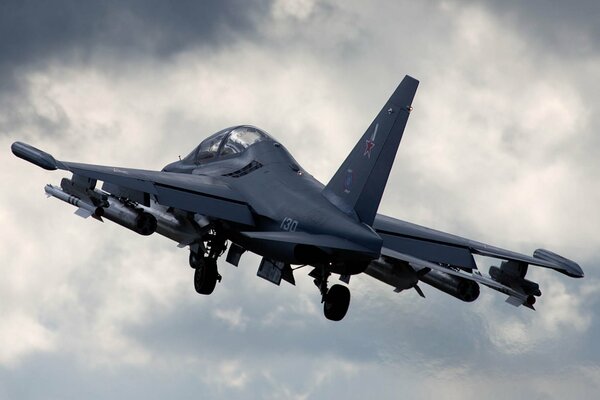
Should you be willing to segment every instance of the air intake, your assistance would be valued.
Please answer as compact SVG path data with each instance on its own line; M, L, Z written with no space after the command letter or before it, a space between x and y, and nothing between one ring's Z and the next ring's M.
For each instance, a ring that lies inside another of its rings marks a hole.
M222 175L234 178L238 178L242 176L246 175L262 167L263 166L260 162L256 161L252 161L252 162L248 164L242 168L233 172L226 174Z

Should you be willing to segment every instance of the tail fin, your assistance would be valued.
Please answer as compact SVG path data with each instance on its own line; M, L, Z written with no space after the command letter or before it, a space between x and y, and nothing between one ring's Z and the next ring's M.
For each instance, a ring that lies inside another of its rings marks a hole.
M336 173L324 189L323 194L327 199L343 211L350 213L354 211L362 222L372 225L380 203L397 150L412 107L411 106L419 81L407 75L400 84Z

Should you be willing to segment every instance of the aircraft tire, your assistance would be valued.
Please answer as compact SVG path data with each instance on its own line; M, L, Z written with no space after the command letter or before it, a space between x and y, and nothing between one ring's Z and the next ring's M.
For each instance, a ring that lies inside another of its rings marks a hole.
M336 284L331 287L325 296L324 307L324 314L327 319L334 321L340 321L346 315L350 302L350 290L345 286Z
M201 268L205 265L205 261L203 256L199 254L192 251L190 251L189 260L189 264L191 268L196 269Z
M205 295L209 295L213 292L217 282L218 274L217 270L216 261L206 260L205 265L202 266L196 269L194 275L194 286L197 293Z

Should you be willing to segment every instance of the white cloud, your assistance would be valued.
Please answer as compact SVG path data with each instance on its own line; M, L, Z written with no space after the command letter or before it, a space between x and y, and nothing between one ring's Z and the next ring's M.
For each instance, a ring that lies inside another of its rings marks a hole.
M2 313L2 318L0 321L0 366L16 367L24 357L29 356L38 352L45 352L54 351L56 347L55 334L39 322L39 317L21 312L4 309Z
M241 365L237 360L227 360L218 363L216 367L217 374L210 374L206 376L209 384L215 384L218 386L222 386L232 388L239 390L243 389L247 383L249 378L249 374L246 370L245 366Z
M310 16L315 6L316 0L275 0L272 5L272 12L273 16L277 19L289 17L293 17L302 20Z
M243 331L246 325L247 318L243 316L241 307L238 307L234 309L218 309L214 310L214 314L216 318L221 320L228 324L231 329L237 329Z

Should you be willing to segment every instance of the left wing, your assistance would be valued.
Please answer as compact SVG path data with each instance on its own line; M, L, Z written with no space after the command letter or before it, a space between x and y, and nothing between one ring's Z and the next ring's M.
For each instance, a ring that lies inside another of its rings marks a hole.
M579 265L572 261L544 249L539 249L534 252L533 257L454 235L378 214L373 227L384 240L384 246L408 254L433 262L447 264L463 269L473 270L477 268L471 254L486 256L524 264L550 268L574 278L581 278L585 275Z
M471 301L477 296L472 293L479 291L472 288L468 291L462 291L463 280L476 282L508 295L508 303L517 306L522 304L532 309L537 297L541 296L539 285L535 282L525 279L529 265L538 266L552 269L571 277L581 278L585 275L579 265L572 261L544 249L538 249L530 256L486 244L381 215L377 215L373 227L383 240L382 257L386 263L379 266L380 270L373 273L376 278L393 285L397 284L398 271L402 268L399 264L409 265L414 269L421 280L464 301ZM484 276L478 271L473 254L491 257L502 260L500 266L491 266L489 272L490 276ZM430 269L438 272L428 275Z
M134 191L154 196L157 202L165 206L197 213L214 218L250 226L255 225L251 210L244 198L225 183L215 178L202 175L196 175L95 165L58 161L51 155L25 143L15 142L11 148L15 155L47 170L53 170L60 169L72 172L76 176L97 180Z

